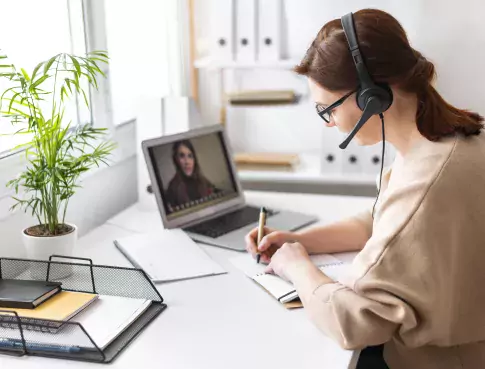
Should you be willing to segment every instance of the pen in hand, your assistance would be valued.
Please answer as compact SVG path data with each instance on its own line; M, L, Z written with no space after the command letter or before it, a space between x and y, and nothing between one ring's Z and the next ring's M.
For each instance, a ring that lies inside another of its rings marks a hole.
M264 227L265 229L267 211L265 207L261 207L258 228L257 243L256 245L258 248L261 241L264 236ZM260 261L261 255L258 251L257 258L257 262L259 265Z

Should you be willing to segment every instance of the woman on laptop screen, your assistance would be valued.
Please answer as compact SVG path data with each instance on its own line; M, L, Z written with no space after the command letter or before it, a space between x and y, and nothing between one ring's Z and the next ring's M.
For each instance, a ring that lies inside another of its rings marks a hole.
M188 205L193 201L203 199L217 192L216 187L202 174L193 145L189 140L184 140L174 143L172 149L172 158L176 173L170 181L167 189L166 196L169 205L172 211L182 205Z

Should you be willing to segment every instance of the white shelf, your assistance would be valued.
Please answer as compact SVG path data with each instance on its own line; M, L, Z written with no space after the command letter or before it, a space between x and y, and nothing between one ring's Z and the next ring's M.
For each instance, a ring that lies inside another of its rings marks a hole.
M371 174L363 173L359 174L345 173L322 173L319 156L314 154L303 154L301 157L301 163L294 171L246 170L239 170L238 174L240 181L261 182L286 183L303 184L321 184L344 185L355 185L376 186L376 179L378 174Z
M287 59L275 61L252 61L244 62L227 60L229 61L217 60L210 57L205 57L195 61L194 64L195 68L202 69L249 69L254 68L291 69L297 65L298 65L300 61L295 59Z
M299 95L295 100L291 102L279 103L264 103L258 104L254 103L242 104L231 104L229 101L227 104L227 109L236 109L234 110L241 109L276 109L280 110L283 109L292 109L296 108L299 109L302 104L307 104L311 101L309 95Z
M249 171L243 170L238 172L238 176L241 181L256 182L292 183L297 184L322 184L345 185L359 185L372 186L376 185L376 177L366 174L348 174L326 173L315 173L313 174L295 171L291 172L263 171Z

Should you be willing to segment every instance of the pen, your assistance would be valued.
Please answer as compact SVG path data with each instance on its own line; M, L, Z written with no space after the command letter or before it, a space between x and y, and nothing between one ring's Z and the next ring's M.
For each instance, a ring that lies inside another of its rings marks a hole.
M265 207L261 207L259 221L258 230L257 243L257 247L258 247L261 241L264 236L264 229L266 221L267 209L266 211ZM258 251L257 258L257 262L259 265L261 255Z
M79 353L82 349L78 346L67 346L51 344L45 344L25 342L25 346L27 350L40 351L54 352L69 353ZM23 349L24 347L22 341L17 339L12 339L2 338L0 341L0 347L15 348Z

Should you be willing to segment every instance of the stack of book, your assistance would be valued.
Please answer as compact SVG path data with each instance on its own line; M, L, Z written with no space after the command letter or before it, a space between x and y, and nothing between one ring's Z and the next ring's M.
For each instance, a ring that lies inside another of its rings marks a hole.
M3 310L7 310L3 308L34 309L57 294L61 292L61 282L55 282L30 280L0 279L0 307Z
M229 93L227 95L228 102L232 105L269 105L292 104L298 102L298 95L292 90L255 90L253 91L244 91Z
M104 349L116 338L150 306L151 300L102 295L90 293L66 291L61 289L61 283L56 282L29 280L0 279L0 314L4 315L14 311L21 319L22 328L28 330L39 330L35 320L49 320L48 329L41 332L35 332L29 333L29 338L39 344L45 344L50 348L52 342L61 342L65 345L78 346L80 338L76 331L69 329L63 329L67 320L80 323L100 349ZM9 335L9 329L4 329L0 341L0 346L11 347L18 335L14 330L18 328L18 322L10 320L9 323L0 323L3 328L12 328L13 333Z
M266 152L268 153L237 153L233 156L238 170L259 170L282 171L293 171L298 165L300 161L298 154L272 153Z

